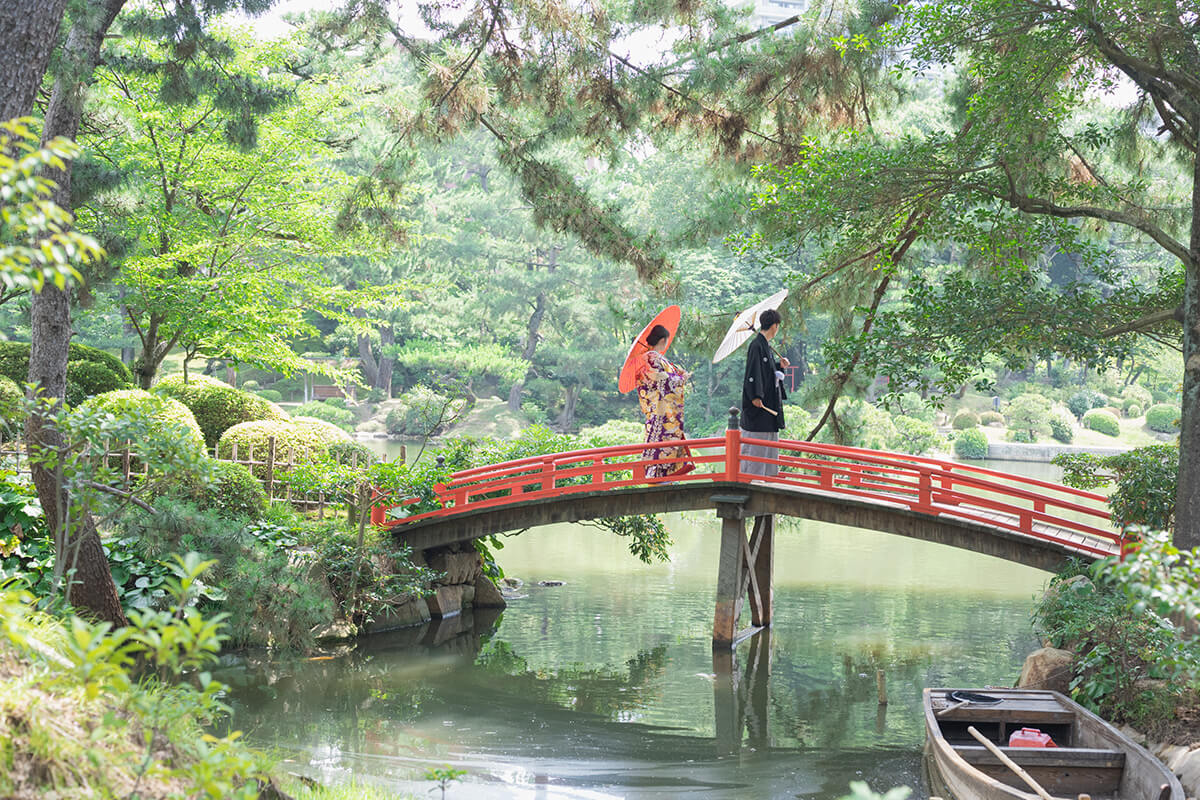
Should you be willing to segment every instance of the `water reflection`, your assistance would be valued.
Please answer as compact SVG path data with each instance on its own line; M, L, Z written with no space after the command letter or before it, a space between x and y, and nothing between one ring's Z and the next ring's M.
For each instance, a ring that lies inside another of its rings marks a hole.
M712 653L711 636L718 540L715 519L691 516L671 518L672 562L647 566L632 560L620 539L580 526L557 526L509 540L501 555L508 573L525 579L525 594L498 618L475 615L382 635L320 660L231 658L220 678L232 684L233 723L259 745L276 747L300 771L331 783L349 777L424 797L433 784L421 778L426 768L450 764L470 773L447 794L455 798L837 798L852 780L866 780L879 790L902 784L920 788L921 687L1012 682L1026 652L1036 646L1028 627L1028 609L1045 574L979 555L884 534L806 523L782 524L776 546L776 611L772 628L727 653ZM876 673L884 672L890 703L882 708L877 701ZM538 581L561 579L566 586L538 586Z

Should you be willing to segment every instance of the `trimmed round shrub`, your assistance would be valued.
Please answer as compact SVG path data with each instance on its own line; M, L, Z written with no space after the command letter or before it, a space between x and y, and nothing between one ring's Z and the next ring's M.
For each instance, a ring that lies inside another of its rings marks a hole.
M270 437L274 437L276 445L275 460L277 472L293 456L296 464L317 461L329 451L329 441L325 438L326 434L315 430L311 426L302 427L289 420L259 420L240 423L229 428L222 434L217 445L217 457L223 459L232 458L234 443L237 445L238 460L249 460L252 453L254 461L265 462L268 454ZM253 474L261 480L266 478L266 464L257 464L250 467Z
M1061 443L1068 444L1073 443L1075 423L1075 417L1067 410L1060 407L1052 410L1048 420L1052 438Z
M352 441L352 437L343 429L334 424L318 418L301 416L292 418L292 423L302 430L310 432L324 442L327 447L335 443Z
M260 383L256 380L247 380L242 383L240 387L242 391L257 393L261 387Z
M330 444L328 452L330 457L335 461L341 464L359 466L376 463L380 460L375 452L361 443L354 441L338 441Z
M1104 406L1108 401L1104 395L1091 389L1083 389L1071 395L1066 402L1067 407L1077 418L1081 418L1090 409Z
M93 396L87 399L80 405L79 409L94 409L117 416L127 415L131 412L142 412L149 416L161 429L163 438L173 435L171 429L183 429L185 438L199 451L203 452L205 444L203 435L192 412L179 401L139 389L121 389Z
M1152 396L1149 390L1137 384L1131 384L1123 389L1121 393L1122 400L1121 405L1122 409L1127 416L1138 416L1141 414L1130 414L1129 409L1135 405L1143 409L1149 407L1153 402Z
M1118 418L1108 410L1102 409L1092 409L1085 413L1082 420L1083 427L1114 437L1119 436L1121 432Z
M255 394L265 400L275 403L281 402L283 398L281 393L272 389L264 389L262 390L258 390Z
M953 429L958 430L964 430L977 427L980 422L980 417L974 412L968 409L961 409L955 415L952 422Z
M1125 415L1130 418L1140 417L1142 414L1142 406L1137 403L1131 403L1124 408Z
M1003 425L1005 422L1005 417L997 411L985 411L979 414L980 425L989 425L996 424Z
M987 459L989 452L989 443L985 434L977 428L970 428L961 431L955 438L953 447L955 456L962 459Z
M182 375L172 375L161 380L153 387L156 393L179 400L193 412L203 434L207 446L212 448L229 428L244 422L273 420L284 421L291 419L280 407L260 397L237 389L219 380L203 375L193 375L185 382Z
M338 398L334 398L327 401L315 401L303 404L292 410L291 413L294 418L307 417L325 421L347 431L352 431L357 423L357 415L351 410L345 407L344 400L341 405L335 405L333 401Z
M0 420L9 436L19 432L24 419L24 391L21 385L6 376L0 375Z
M203 507L218 510L224 517L247 517L254 520L262 519L267 512L268 501L261 483L245 465L218 461L214 465L215 480L210 486L194 485L188 496Z
M1181 414L1179 407L1169 404L1157 404L1150 407L1146 412L1146 426L1154 431L1166 433L1177 433Z
M89 396L134 385L132 374L118 357L99 349L81 344L71 343L68 349L67 381L65 397L68 404L76 405ZM30 344L21 342L0 342L0 374L11 379L20 387L28 380Z

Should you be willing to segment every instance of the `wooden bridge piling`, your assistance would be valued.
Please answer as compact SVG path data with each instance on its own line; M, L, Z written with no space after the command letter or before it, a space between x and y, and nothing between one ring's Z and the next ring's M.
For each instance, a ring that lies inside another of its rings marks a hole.
M749 495L716 495L711 498L723 523L719 551L712 645L714 649L728 649L770 624L773 610L773 583L774 515L754 516L754 529L747 539L745 504L749 499ZM740 631L736 627L747 599L750 605L751 626Z

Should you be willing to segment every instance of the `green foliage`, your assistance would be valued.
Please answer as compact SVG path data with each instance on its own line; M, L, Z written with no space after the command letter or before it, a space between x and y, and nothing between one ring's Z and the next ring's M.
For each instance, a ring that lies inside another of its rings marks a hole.
M1143 410L1142 406L1135 402L1132 402L1124 407L1123 411L1127 417L1132 418L1141 417Z
M62 289L82 279L75 266L91 263L103 257L103 251L94 239L71 230L73 221L71 214L51 201L55 183L47 173L67 169L67 164L81 152L76 145L61 136L39 147L39 136L29 117L8 121L0 120L0 283L9 290L17 288L39 291L47 282Z
M191 554L170 559L164 584L170 603L164 610L136 609L129 611L130 626L117 629L71 617L60 621L35 612L31 595L10 590L0 591L0 641L14 671L5 670L5 696L19 699L13 710L25 723L0 729L0 750L19 763L40 763L40 771L0 770L0 796L33 796L51 784L62 794L110 797L127 796L132 784L142 796L178 795L205 799L253 800L268 779L266 758L240 744L240 731L217 737L206 729L229 710L220 700L228 689L209 674L224 640L221 615L205 618L194 605L208 564ZM169 759L156 757L164 751L172 752Z
M469 403L465 397L451 397L423 384L414 387L399 397L397 406L388 413L385 424L389 434L397 436L430 437L440 433L467 410Z
M1140 409L1145 409L1153 404L1153 398L1151 393L1148 389L1136 384L1131 384L1123 389L1121 393L1122 400L1121 405L1122 409L1127 416L1133 417L1140 416L1140 413L1131 413L1131 408L1136 407Z
M824 427L817 437L818 441L836 444L874 449L885 450L896 435L896 429L888 413L862 400L842 398L838 401L836 409L836 422Z
M0 424L3 432L7 434L4 438L10 438L21 430L24 419L24 391L21 385L4 375L0 375Z
M4 468L0 473L0 587L15 577L23 587L39 596L47 596L53 593L54 542L48 536L41 508L33 484L18 480L16 473Z
M259 381L250 379L243 381L240 387L242 391L257 393L261 387Z
M430 768L426 769L425 774L426 779L436 782L441 792L441 796L444 800L446 791L450 784L462 776L468 774L466 770L455 769L448 765L440 768Z
M961 409L955 415L952 421L952 428L955 430L964 430L976 427L980 424L980 418L976 413L968 409Z
M309 417L298 417L292 418L292 424L297 428L316 437L324 443L326 451L333 445L339 443L344 443L352 441L350 435L342 428L333 423L320 419Z
M203 434L207 447L214 447L226 430L240 423L269 420L290 420L289 416L279 407L254 395L239 390L216 379L201 375L192 375L185 382L182 375L172 375L161 380L152 388L155 392L179 400L193 412Z
M989 443L985 434L977 428L969 428L959 432L955 437L953 447L955 456L964 459L980 460L988 458L989 448Z
M1090 389L1085 389L1072 394L1066 401L1067 406L1077 418L1082 418L1088 410L1104 406L1107 402L1107 398L1102 394Z
M414 339L384 354L394 355L396 368L413 377L411 383L419 383L432 373L438 375L445 380L458 380L470 383L490 376L507 384L522 379L528 368L528 361L511 356L505 348L497 344L483 344L453 347L441 342Z
M1027 441L1036 442L1038 437L1050 434L1049 418L1050 414L1050 403L1043 395L1027 393L1015 397L1009 404L1006 410L1010 430L1023 433Z
M325 573L340 614L358 623L373 621L391 608L414 596L424 596L429 583L441 577L440 573L412 563L410 546L398 542L391 532L368 526L364 549L361 553L358 547L358 533L331 522L317 531L314 538L318 560Z
M255 461L265 461L269 451L270 439L275 439L275 458L277 474L282 469L281 465L293 460L298 463L321 460L328 452L330 444L328 429L313 425L299 426L289 419L242 422L228 428L221 436L217 444L217 456L223 459L231 459L236 444L239 459L248 459L253 452ZM252 467L253 474L260 479L266 479L266 464L257 464ZM343 432L333 426L329 426L344 436Z
M281 392L273 389L263 389L255 392L256 395L269 402L278 403L283 400L283 396Z
M612 446L637 443L645 440L645 427L643 423L628 419L610 420L599 426L585 427L580 430L578 438L586 442L591 446L596 447Z
M1073 442L1075 430L1075 417L1068 411L1056 407L1050 413L1048 420L1051 436L1060 443L1069 444Z
M1063 482L1074 487L1089 490L1111 483L1116 485L1108 498L1114 519L1121 525L1139 525L1154 529L1171 530L1173 525L1179 457L1178 445L1152 445L1109 456L1097 456L1089 454L1061 454L1052 460L1064 470Z
M306 417L318 419L333 424L346 431L354 431L357 415L351 410L345 407L343 400L340 406L327 401L313 401L299 406L289 411L293 417Z
M1084 427L1116 438L1121 434L1119 419L1107 410L1098 408L1090 410L1083 415L1082 422Z
M330 444L328 452L330 458L339 464L348 465L366 466L376 463L379 459L375 452L360 442L352 441L338 441Z
M268 502L261 483L245 465L218 461L214 465L213 482L206 484L194 485L185 494L203 508L211 509L228 518L245 518L258 521L266 514Z
M132 377L125 365L116 357L104 351L84 345L71 343L68 349L66 400L70 404L77 404L91 395L131 386ZM0 342L0 374L8 377L23 387L28 379L30 344L22 342Z
M979 414L980 425L984 425L999 424L1003 425L1006 421L1004 416L998 412L994 411L984 411Z
M193 414L185 405L172 398L158 395L139 389L123 389L107 392L90 397L81 404L80 408L120 416L136 413L144 415L158 425L160 430L151 429L151 435L162 437L171 436L187 441L200 453L204 452L204 438ZM113 443L114 449L119 449L120 443Z
M932 422L905 416L899 416L892 419L895 429L895 434L889 442L888 448L899 452L920 455L940 449L946 445L945 437L941 436Z
M1150 407L1146 412L1146 426L1154 431L1166 433L1174 433L1179 430L1180 412L1178 406L1167 404L1157 404Z

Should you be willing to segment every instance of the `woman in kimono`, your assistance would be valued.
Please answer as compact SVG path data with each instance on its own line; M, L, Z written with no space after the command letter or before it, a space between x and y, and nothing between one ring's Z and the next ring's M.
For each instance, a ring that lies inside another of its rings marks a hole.
M641 360L636 375L639 403L645 418L646 443L660 446L645 449L643 457L647 459L685 458L691 454L686 446L672 446L666 443L687 439L683 427L684 386L691 374L670 362L664 355L670 338L669 332L663 325L655 325L645 339L650 349ZM668 478L682 475L694 470L694 463L681 461L676 463L656 464L646 467L647 478Z

